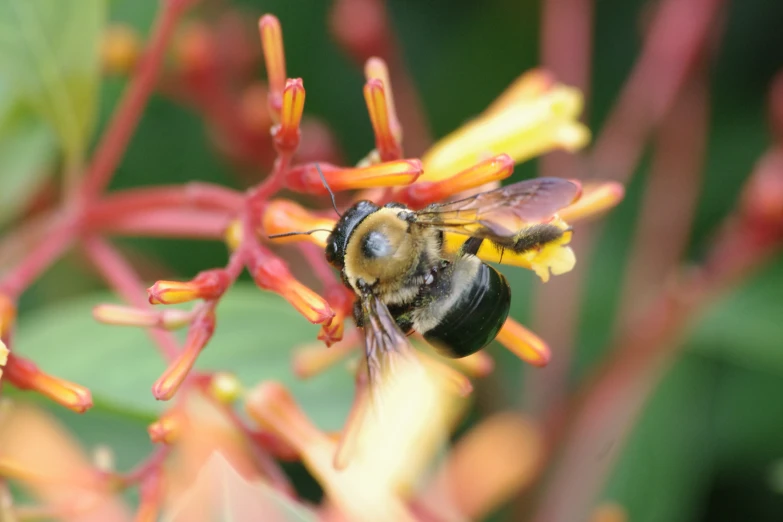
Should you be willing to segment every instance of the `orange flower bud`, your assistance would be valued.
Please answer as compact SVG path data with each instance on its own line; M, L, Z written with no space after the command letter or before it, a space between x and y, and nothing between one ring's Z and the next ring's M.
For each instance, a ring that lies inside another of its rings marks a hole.
M0 338L5 338L13 327L15 323L17 310L13 300L5 294L0 294Z
M267 14L259 19L259 29L269 85L269 95L268 102L270 114L274 121L279 121L283 102L283 92L286 81L286 68L282 32L279 21L275 16Z
M504 345L506 348L523 360L535 366L544 367L549 361L551 356L549 348L545 342L513 319L509 317L498 334L497 341Z
M471 377L484 377L490 374L494 369L494 361L488 353L484 351L480 351L466 357L450 360L459 370Z
M298 204L288 200L279 199L269 202L264 211L262 218L262 226L266 236L291 232L306 232L317 229L324 229L308 235L299 235L275 238L271 241L283 243L308 240L322 248L326 246L326 239L336 223L335 219L318 216L310 212Z
M585 183L582 188L582 194L580 198L567 207L561 210L558 214L561 219L565 221L570 222L594 216L614 207L624 198L625 190L622 184L615 182L604 182L602 183Z
M220 297L230 285L232 278L221 268L200 272L194 279L188 282L170 281L158 281L152 287L148 288L149 302L153 304L172 304L188 302L197 299L215 299Z
M188 324L193 316L192 312L178 309L168 309L160 311L110 304L103 304L93 307L93 315L96 320L105 324L124 326L151 327L158 327L170 330L178 329Z
M300 126L302 118L305 99L305 90L301 79L289 79L286 84L283 94L283 99L281 112L280 123L274 126L272 130L275 144L279 151L292 152L296 150L299 144L300 136Z
M83 413L93 405L90 390L79 385L44 373L31 361L9 354L7 363L5 367L5 375L9 382L21 390L33 390L45 396L67 408L78 413Z
M376 57L371 57L366 62L364 71L366 80L377 79L381 81L384 88L390 128L393 136L398 144L402 142L402 129L397 117L393 95L393 92L387 65L383 59Z
M115 24L107 27L104 33L101 48L102 61L104 70L111 74L129 74L135 67L142 49L142 44L138 34L132 27L124 24Z
M157 400L168 400L173 397L188 375L198 356L209 340L214 332L215 324L215 317L213 312L209 312L196 319L190 327L184 348L163 374L154 384L152 390L153 394Z
M402 150L400 144L397 140L392 131L391 116L383 81L379 79L374 78L368 80L364 88L364 95L375 136L376 148L382 161L388 161L400 159L402 155Z
M149 425L147 429L151 442L158 444L171 444L175 443L186 428L187 422L187 417L180 409L176 408L167 411L162 414L159 419Z
M414 182L423 172L421 161L414 159L408 159L381 163L358 168L341 168L325 163L319 163L327 183L333 191L338 191L379 187L403 186ZM327 192L313 163L289 169L287 183L288 187L294 190L314 194L326 194Z
M507 154L502 154L483 161L448 178L439 181L415 183L406 188L401 196L403 201L407 201L416 206L423 206L427 204L445 199L451 195L457 194L463 191L479 187L487 183L504 179L512 174L514 167L514 161Z
M281 259L270 256L260 256L252 262L251 274L255 282L260 288L272 291L280 295L309 321L315 324L329 322L335 315L324 299L316 293L295 279Z
M334 285L327 290L327 300L330 306L335 313L335 316L329 324L324 325L319 333L317 338L325 343L327 347L343 339L344 325L346 318L352 315L353 305L355 298L352 292L341 286Z

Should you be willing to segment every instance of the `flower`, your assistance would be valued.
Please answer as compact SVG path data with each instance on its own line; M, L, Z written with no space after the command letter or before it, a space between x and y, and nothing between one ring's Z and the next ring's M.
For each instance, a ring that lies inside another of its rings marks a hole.
M295 279L281 259L259 257L251 261L250 270L255 282L260 288L273 291L280 295L309 321L316 324L323 323L328 324L335 315L325 300L316 293Z
M338 512L340 519L354 520L405 521L440 519L481 519L514 494L531 483L541 468L545 452L542 431L535 423L516 413L505 412L489 417L448 447L449 434L464 411L465 403L447 390L448 383L413 360L403 360L393 379L384 382L382 391L384 410L353 415L368 403L359 399L342 434L342 440L350 439L352 458L337 470L333 462L341 447L337 441L314 426L280 383L263 383L249 393L246 404L247 413L259 426L272 431L291 446L324 489L327 500L319 510L328 519L330 513ZM432 473L433 458L439 450L445 457Z
M16 387L22 390L33 390L78 413L83 413L93 405L90 391L82 386L53 376L41 371L36 364L9 352L5 366L5 378Z
M576 120L582 109L582 95L575 89L557 83L541 90L542 81L537 73L524 75L517 83L513 84L500 99L477 118L445 137L428 150L422 158L425 172L420 181L436 181L473 166L488 157L503 153L507 154L517 163L556 149L575 151L585 146L589 140L590 134L586 127Z
M182 303L198 299L215 299L221 296L231 282L227 273L221 269L214 269L201 272L192 280L188 282L168 281L159 281L147 290L150 304L171 304Z

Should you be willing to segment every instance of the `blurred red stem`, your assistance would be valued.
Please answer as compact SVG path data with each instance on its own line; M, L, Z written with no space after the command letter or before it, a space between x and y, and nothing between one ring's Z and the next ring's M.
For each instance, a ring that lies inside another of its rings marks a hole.
M620 312L617 325L623 325L656 291L665 282L665 278L678 263L686 247L690 235L691 225L701 185L701 171L703 167L709 121L709 102L706 67L702 66L687 83L677 101L657 132L653 160L637 229L633 237L633 247L627 264L628 271L619 308Z
M154 237L192 238L214 240L221 240L231 218L225 214L210 212L187 210L168 210L164 209L132 214L121 214L113 216L110 220L95 224L93 231L99 231L114 235Z
M93 156L92 161L86 173L79 196L85 200L93 200L109 183L119 162L142 115L145 106L156 84L164 58L167 45L172 35L177 22L185 10L195 0L161 0L162 5L159 11L148 48L121 100Z
M526 409L534 413L544 412L553 403L559 402L565 393L580 310L579 299L585 263L577 263L575 270L570 274L557 278L545 285L536 285L534 290L533 327L548 342L557 355L546 368L532 370L525 368L525 382L523 399ZM558 80L580 89L588 101L591 73L593 7L593 0L545 0L542 12L542 37L541 50L543 67L554 74ZM541 157L539 176L555 176L580 179L584 178L585 165L582 157L564 152L554 152ZM590 246L592 236L586 226L581 226L575 237L573 247L581 259Z
M241 210L244 203L244 196L241 192L217 185L198 182L193 182L182 185L147 187L128 189L109 194L93 205L87 213L87 220L102 219L108 215L128 213L142 210L164 208L195 208L211 210L220 210L237 213Z
M660 4L655 6L655 15L648 30L643 51L623 89L618 101L610 114L596 143L592 157L593 167L592 173L603 178L626 181L630 178L638 162L648 135L669 112L694 62L705 50L725 0L662 0Z
M103 239L91 235L83 240L83 246L89 258L101 274L107 283L111 287L130 304L139 308L149 308L149 302L142 282L131 266L115 248ZM148 333L158 346L161 353L166 361L170 362L176 359L180 350L177 341L172 333L154 328L149 328Z

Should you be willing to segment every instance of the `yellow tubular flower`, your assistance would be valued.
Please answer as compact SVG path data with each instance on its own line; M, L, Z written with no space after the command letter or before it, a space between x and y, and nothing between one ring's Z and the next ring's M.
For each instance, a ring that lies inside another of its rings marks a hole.
M424 172L419 181L436 181L468 168L489 157L503 153L507 154L517 163L556 149L575 151L585 146L590 138L589 130L577 120L583 108L582 94L577 90L563 85L557 85L536 96L529 95L523 88L524 96L503 95L501 107L494 105L477 118L452 133L434 145L423 158Z

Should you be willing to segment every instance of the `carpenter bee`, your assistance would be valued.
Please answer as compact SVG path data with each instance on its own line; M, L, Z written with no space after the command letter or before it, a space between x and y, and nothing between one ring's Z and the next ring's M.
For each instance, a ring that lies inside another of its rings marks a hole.
M441 354L454 358L465 357L487 346L496 336L509 315L511 296L509 284L502 274L475 256L483 242L489 242L502 252L506 250L520 253L536 249L562 236L566 231L550 222L556 212L576 200L582 192L578 182L557 178L539 178L520 182L452 202L432 204L420 210L413 210L398 202L379 206L367 200L358 201L342 215L328 237L325 253L327 261L340 272L343 283L357 295L353 313L356 324L363 329L367 364L371 384L380 370L383 356L408 347L407 335L416 331ZM448 253L444 248L444 233L453 233L465 236L465 241L456 253Z

